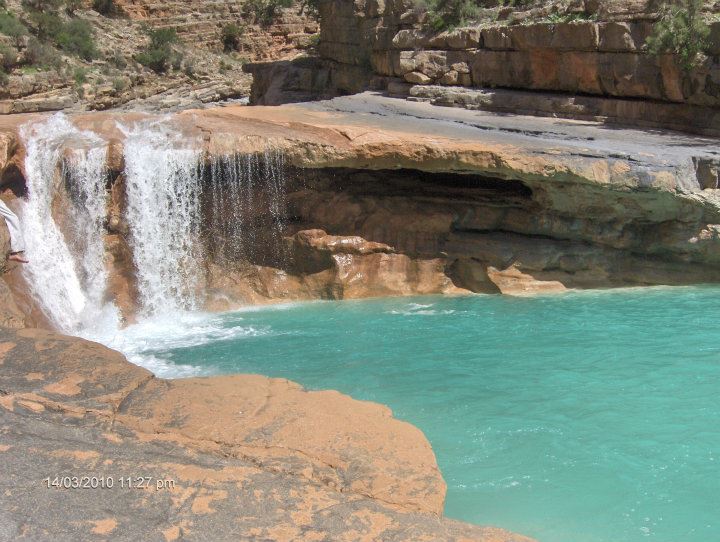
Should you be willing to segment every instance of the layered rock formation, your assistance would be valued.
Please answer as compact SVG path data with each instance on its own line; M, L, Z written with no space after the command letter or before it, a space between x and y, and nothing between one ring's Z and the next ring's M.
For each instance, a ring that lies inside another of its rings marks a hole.
M370 87L387 89L391 94L469 108L594 119L678 129L717 135L720 122L719 102L720 66L716 61L720 50L720 23L712 23L707 59L687 73L673 55L648 55L645 42L652 33L658 7L651 2L628 6L613 2L584 3L561 14L559 4L525 12L512 11L509 20L483 22L473 26L439 33L428 28L423 13L413 9L410 2L321 2L322 28L319 59L313 64L306 60L296 64L248 66L255 77L252 99L258 104L271 104L291 100L304 92L306 97L358 91ZM538 94L493 91L497 88L542 91ZM584 17L592 20L562 22L562 18Z
M301 13L300 5L279 10L278 16L269 24L260 24L253 19L253 13L246 0L223 0L219 1L187 0L167 2L152 0L118 0L118 4L131 19L143 22L155 28L172 28L176 30L183 41L197 47L216 49L222 49L221 35L223 27L232 24L243 27L242 35L238 37L239 50L251 60L276 59L294 56L309 46L311 37L319 31L318 22Z
M119 12L106 17L90 9L93 3L88 0L75 13L75 20L86 23L91 30L92 42L97 49L96 59L88 61L55 49L53 43L44 38L41 44L30 34L15 38L0 33L0 47L7 78L0 87L0 114L9 114L58 110L103 110L120 107L149 110L175 110L249 95L250 78L240 70L245 61L292 58L312 47L312 37L318 32L318 23L301 12L298 5L277 12L270 22L259 21L246 1L225 0L212 2L192 0L165 2L133 0L116 2ZM147 29L175 29L180 39L171 63L160 73L141 65L136 58L148 42ZM16 19L33 28L33 17L20 0L8 0L7 7ZM225 52L221 32L232 23L238 31L233 49ZM69 19L64 10L59 10L60 20Z
M540 119L498 117L362 95L314 105L255 108L232 107L178 115L176 128L191 137L201 136L209 163L232 156L261 156L269 149L285 155L283 211L263 201L260 181L236 235L242 248L229 250L225 233L215 229L213 218L233 210L205 206L203 224L204 247L199 288L200 303L215 311L244 305L296 299L337 299L372 296L463 292L522 293L616 286L716 282L720 279L718 240L718 158L712 142L696 138L604 129L600 126ZM112 188L105 242L110 269L109 292L129 322L137 311L137 277L123 216L122 137L111 114L77 118L78 124L116 142L109 147ZM14 296L29 324L42 325L41 312L23 295ZM4 182L22 182L21 149L5 169ZM234 206L248 206L244 199Z
M335 392L309 392L288 381L255 376L164 381L127 362L121 355L94 343L37 330L1 331L0 336L0 451L4 475L0 485L0 535L4 539L71 538L75 540L119 539L308 540L475 540L481 542L531 542L527 538L494 528L477 527L441 518L445 487L430 447L420 431L406 423L395 420L384 406L356 401Z

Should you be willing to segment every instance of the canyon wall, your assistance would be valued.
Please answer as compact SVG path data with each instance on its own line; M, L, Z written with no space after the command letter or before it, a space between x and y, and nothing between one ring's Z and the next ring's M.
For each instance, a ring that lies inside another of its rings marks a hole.
M319 95L354 92L362 88L386 89L392 95L469 108L630 123L636 125L682 129L707 134L717 134L720 123L720 22L711 23L708 56L689 72L684 70L674 55L648 55L645 45L657 16L657 6L652 3L621 4L612 2L584 3L566 13L510 10L508 20L483 22L476 25L438 33L428 28L425 13L412 8L412 2L321 2L322 29L318 60L312 69L307 62L274 69L274 77L285 81L268 84L270 65L252 65L246 68L257 76L252 98L259 104L284 101L278 87ZM297 71L314 70L312 76L297 77ZM562 16L592 19L563 22Z
M68 51L46 36L38 37L33 12L20 0L8 0L7 9L26 35L16 38L0 33L0 47L4 65L0 90L0 114L8 114L58 110L103 110L121 107L146 110L177 110L249 95L251 78L241 70L246 61L294 58L312 48L319 28L317 21L301 12L299 4L280 10L267 20L260 19L248 2L235 0L209 1L188 0L159 2L143 0L119 1L117 12L103 15L91 9L93 3L88 0L70 17L64 9L48 11L47 15L58 24L73 23L89 29L91 36L85 40L93 50L90 58L82 58ZM172 53L161 68L145 66L137 60L149 43L148 29L172 29L177 31L179 42L172 45ZM237 35L227 48L222 39L223 29L233 24Z
M181 0L169 1L145 0L120 0L116 3L132 20L143 22L154 28L174 28L185 43L199 47L222 50L221 32L224 27L232 23L243 28L239 41L240 52L250 60L277 59L295 56L310 45L311 37L319 31L319 25L315 20L302 13L299 5L280 10L277 17L268 24L260 24L254 21L246 0Z

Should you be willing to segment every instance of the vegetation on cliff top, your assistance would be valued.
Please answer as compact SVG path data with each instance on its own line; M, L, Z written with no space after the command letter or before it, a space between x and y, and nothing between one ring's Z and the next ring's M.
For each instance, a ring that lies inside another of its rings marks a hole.
M291 7L295 0L246 0L244 7L246 13L254 18L254 21L262 25L267 25L273 22L276 18L281 9Z
M165 73L172 64L173 67L181 65L182 60L182 54L174 49L174 45L178 43L178 37L175 29L169 28L161 28L156 30L148 29L149 43L146 48L134 57L141 64L152 69L158 73Z
M661 10L661 15L655 26L653 35L647 40L648 50L651 54L673 53L678 57L681 65L686 70L690 70L700 62L703 51L709 46L708 38L711 30L702 16L703 0L682 0L677 4L665 4Z

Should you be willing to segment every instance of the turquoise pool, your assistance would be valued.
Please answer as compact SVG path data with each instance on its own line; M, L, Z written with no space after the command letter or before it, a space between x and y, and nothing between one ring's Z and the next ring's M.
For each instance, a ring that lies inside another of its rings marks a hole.
M219 315L197 315L174 331L159 325L152 331L131 328L124 340L132 358L164 370L165 374L222 373L258 373L289 378L314 389L330 388L391 406L396 416L419 426L431 442L448 485L446 515L475 523L498 525L549 542L710 542L720 540L720 287L634 289L529 298L486 296L454 298L431 297L299 304Z

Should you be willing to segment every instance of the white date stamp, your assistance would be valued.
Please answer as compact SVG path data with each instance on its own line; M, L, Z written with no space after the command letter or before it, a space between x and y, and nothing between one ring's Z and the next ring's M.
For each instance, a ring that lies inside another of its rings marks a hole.
M118 477L110 476L95 476L85 475L81 476L71 475L57 475L44 478L42 482L49 489L139 489L143 490L154 489L157 491L163 490L174 489L176 484L174 479L160 478L155 478L151 476L122 476Z

